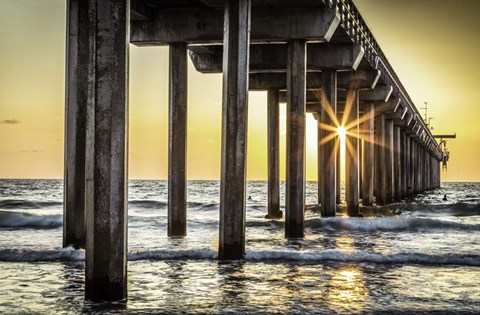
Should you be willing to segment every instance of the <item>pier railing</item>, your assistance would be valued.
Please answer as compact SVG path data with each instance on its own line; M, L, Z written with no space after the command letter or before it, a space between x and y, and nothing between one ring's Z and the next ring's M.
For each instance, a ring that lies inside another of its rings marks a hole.
M323 0L327 7L337 10L340 14L341 21L340 24L351 38L355 44L361 45L364 49L365 53L365 57L371 65L373 67L382 71L387 77L398 93L400 98L414 111L417 121L421 124L423 131L429 139L433 140L434 138L430 130L426 125L417 109L384 53L375 39L366 22L362 17L353 0ZM432 141L435 146L433 151L440 159L441 155L441 151L436 141Z

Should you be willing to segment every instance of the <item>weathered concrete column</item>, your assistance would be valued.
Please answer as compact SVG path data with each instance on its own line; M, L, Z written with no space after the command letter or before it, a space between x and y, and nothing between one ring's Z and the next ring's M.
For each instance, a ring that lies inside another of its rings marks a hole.
M407 196L407 178L408 174L407 153L408 152L407 145L407 137L404 130L401 130L401 145L400 143L401 150L400 154L401 166L401 198L403 198Z
M401 201L402 176L401 153L402 152L401 148L401 135L399 126L394 126L394 183L394 192L393 199L397 202Z
M411 180L411 196L412 196L416 195L417 191L417 184L416 175L418 167L417 160L417 148L415 139L411 138L410 144L411 148L410 160L411 162L410 174Z
M413 189L414 183L413 185L412 168L413 167L412 160L412 153L413 155L412 148L412 138L408 135L407 134L406 140L407 144L406 145L406 153L407 173L407 196L410 197L413 195Z
M392 119L386 119L385 124L385 146L386 150L385 161L385 177L386 175L385 188L386 192L385 197L385 203L389 204L393 202L394 177L395 176L394 171L394 124Z
M416 194L421 193L422 193L421 177L422 171L422 163L420 157L421 153L421 149L420 145L416 141L415 146L415 190Z
M351 217L355 217L359 215L359 152L358 127L358 123L359 107L359 95L357 89L348 89L347 94L347 106L351 105L351 109L348 113L348 124L356 123L348 129L346 139L345 169L346 177L346 192L347 214ZM347 108L346 113L347 115Z
M79 0L69 0L67 4L67 28L66 83L65 138L64 189L63 243L64 247L71 245L77 248L85 247L85 155L87 103L93 95L89 95L89 83L88 76L90 67L89 62L92 57L92 52L89 48L89 33L88 2Z
M385 114L380 114L376 116L375 123L375 183L375 187L376 205L386 205L386 180L385 143Z
M288 42L287 77L287 133L286 146L287 144L286 197L285 236L288 238L302 238L304 235L304 217L305 195L305 135L306 91L306 44L305 40L293 40Z
M282 218L282 213L280 210L280 177L279 148L279 122L280 118L279 111L279 90L270 89L267 96L268 108L267 112L268 126L268 213L266 218L271 219L277 219Z
M248 88L249 42L251 0L246 0L225 0L224 20L223 67L222 133L221 179L220 190L219 259L226 260L243 258L245 251L245 203L247 130Z
M336 164L336 204L341 204L341 154L340 147L341 145L340 136L336 136L335 144Z
M362 190L363 188L362 200L363 206L372 206L373 204L374 173L374 167L375 138L375 124L374 126L375 118L375 109L374 104L365 105L365 114L368 118L365 122L364 148L363 155L364 156L363 163Z
M332 217L336 215L337 193L337 168L341 167L337 163L337 151L336 140L338 136L336 132L336 121L335 123L337 104L337 72L334 70L322 70L321 77L322 84L321 99L322 108L318 122L318 159L319 195L321 202L321 213L323 217Z
M168 190L168 236L186 236L187 188L186 168L187 122L187 92L188 86L187 51L187 43L175 43L170 45L169 50L169 135Z
M94 80L93 102L89 103L87 131L86 206L86 274L85 295L88 300L121 300L127 297L127 163L128 154L127 150L128 84L128 45L130 1L124 0L90 0L89 25L92 30L93 45L89 47L95 52L95 58L90 60L94 70L89 76L89 80Z

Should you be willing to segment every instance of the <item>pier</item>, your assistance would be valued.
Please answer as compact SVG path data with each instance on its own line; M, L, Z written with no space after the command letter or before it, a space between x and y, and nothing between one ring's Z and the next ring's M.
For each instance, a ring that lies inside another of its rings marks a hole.
M187 58L191 59L197 71L204 73L223 73L222 136L218 259L222 260L243 259L245 251L245 208L247 120L248 104L248 91L259 90L268 92L268 196L267 219L285 218L285 238L300 238L304 237L306 115L312 114L318 122L318 200L322 217L336 216L339 191L339 127L346 129L346 203L348 217L360 216L360 206L385 205L440 187L440 172L444 154L352 0L272 0L266 1L244 0L69 0L67 7L67 39L64 244L86 249L86 298L94 300L119 300L127 298L127 212L128 48L130 43L137 46L168 45L170 50L169 69L168 236L186 236L187 208L186 198L187 80ZM287 166L285 215L280 212L279 149L279 102L287 102Z

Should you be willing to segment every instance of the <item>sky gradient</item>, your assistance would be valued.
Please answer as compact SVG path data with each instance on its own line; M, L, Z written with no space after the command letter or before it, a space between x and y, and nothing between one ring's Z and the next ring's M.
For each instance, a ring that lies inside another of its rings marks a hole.
M428 101L434 134L457 133L458 139L448 141L451 157L448 172L441 174L444 181L480 181L480 88L480 68L478 60L480 49L480 18L480 1L474 0L459 1L443 0L356 0L357 5L417 107ZM63 178L63 169L65 44L65 0L1 0L0 5L0 129L0 178ZM131 46L130 55L129 147L130 151L129 170L131 178L163 179L167 177L168 47L142 48ZM188 118L188 179L218 179L220 175L221 110L222 75L201 75L189 63ZM249 179L267 179L266 92L250 93L249 105L247 174ZM308 114L307 129L307 179L316 180L316 123ZM281 178L285 176L285 125L281 125ZM285 120L285 105L281 104L281 120Z

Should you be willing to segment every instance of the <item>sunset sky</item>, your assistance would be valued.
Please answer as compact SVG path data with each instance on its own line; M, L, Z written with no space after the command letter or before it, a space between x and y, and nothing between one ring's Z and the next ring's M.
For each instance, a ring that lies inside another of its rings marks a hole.
M478 58L480 51L480 0L453 1L445 0L355 0L356 3L407 90L418 107L428 102L434 133L457 133L458 139L448 141L451 157L448 172L443 174L443 181L480 181L480 68ZM0 0L0 178L62 178L63 172L65 37L65 0ZM163 179L167 177L168 47L144 48L130 47L130 155L129 170L131 178ZM222 85L221 75L203 75L196 72L190 63L189 73L188 118L188 178L193 179L218 179L220 172L221 89ZM266 93L249 93L248 179L265 179L267 175ZM316 123L308 114L307 135L307 179L316 180ZM281 174L285 175L285 126L282 125ZM281 108L282 120L286 116L284 103Z

